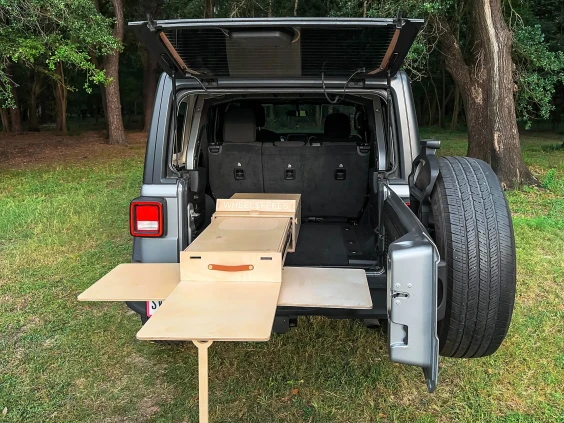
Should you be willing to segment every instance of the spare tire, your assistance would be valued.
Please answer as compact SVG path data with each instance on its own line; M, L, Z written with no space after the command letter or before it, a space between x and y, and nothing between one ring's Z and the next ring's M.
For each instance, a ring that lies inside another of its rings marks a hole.
M516 286L516 261L514 235L510 212L503 190L497 177L489 165L480 160L463 157L439 157L440 172L431 195L430 232L435 241L441 257L446 263L447 272L446 289L440 289L439 295L446 295L446 306L444 318L438 322L438 332L441 356L466 358L486 356L496 352L507 334L513 310Z

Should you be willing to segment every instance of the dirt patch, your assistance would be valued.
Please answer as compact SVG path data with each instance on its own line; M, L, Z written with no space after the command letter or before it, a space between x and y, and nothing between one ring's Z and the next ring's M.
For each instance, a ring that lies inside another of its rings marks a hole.
M32 166L39 166L103 159L110 157L142 157L146 147L147 134L140 132L128 132L127 137L129 145L125 147L119 146L110 146L102 131L90 131L77 135L69 135L65 136L50 132L30 132L18 134L0 134L0 168L11 169L26 168Z

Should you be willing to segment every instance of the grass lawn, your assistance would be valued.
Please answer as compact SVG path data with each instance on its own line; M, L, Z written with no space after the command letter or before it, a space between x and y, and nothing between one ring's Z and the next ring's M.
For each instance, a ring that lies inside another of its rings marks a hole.
M128 148L127 155L113 154L106 159L70 161L0 170L0 422L197 422L197 350L190 344L170 347L135 340L141 321L124 304L77 303L77 295L118 263L130 261L131 239L128 233L128 202L138 194L142 176L143 148ZM554 135L530 135L522 137L526 161L547 189L527 188L507 194L513 211L518 260L518 291L515 311L508 338L494 356L473 360L441 359L439 387L434 394L427 394L420 369L394 364L388 361L386 339L378 330L366 330L361 322L305 318L288 335L274 336L268 343L217 343L210 351L210 409L212 422L516 422L564 422L564 150L557 148L561 142ZM463 133L423 133L444 140L442 154L464 154L466 147Z

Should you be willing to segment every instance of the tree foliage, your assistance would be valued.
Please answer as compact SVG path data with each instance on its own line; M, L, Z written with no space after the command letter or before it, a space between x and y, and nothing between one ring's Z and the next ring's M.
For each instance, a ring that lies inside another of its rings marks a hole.
M85 76L84 88L90 91L90 83L107 83L104 72L96 68L90 59L90 53L104 56L120 48L120 43L112 36L111 27L112 21L97 13L92 0L0 0L0 84L0 104L13 105L9 85L16 82L5 71L10 63L19 63L44 73L55 79L57 78L55 67L58 62L84 72Z
M438 16L447 22L457 36L466 59L471 59L476 49L472 27L472 0L181 0L124 0L125 21L143 20L149 12L158 19L189 18L203 18L205 6L213 5L214 17L324 16L395 17L400 11L403 16L424 18L427 22L406 59L406 68L412 78L419 120L424 125L446 125L447 116L454 126L466 117L452 78L445 71L445 57L438 39L442 28L436 24ZM93 55L101 64L105 55L122 47L112 35L111 2L107 0L95 0L103 13L97 13L94 0L0 0L0 106L12 98L12 83L19 85L20 102L26 105L29 75L38 73L57 79L54 64L61 61L66 69L65 77L69 86L85 86L99 102L101 89L108 81L102 68L93 64ZM536 119L547 119L560 97L564 99L563 77L564 61L562 50L564 43L564 2L560 0L504 0L504 16L513 34L514 90L517 118L528 126ZM126 67L120 70L120 86L124 98L123 111L128 114L141 110L142 84L144 61L139 59L145 52L133 35L126 29L124 41L125 49L119 59ZM83 91L69 94L70 112L76 113L76 109L93 108L92 101ZM42 97L49 96L49 91L44 89ZM6 69L12 67L11 73L7 74Z
M564 80L564 3L560 0L545 0L541 1L523 0L512 1L506 0L504 4L505 17L513 33L513 60L515 64L514 80L516 85L515 94L517 116L528 128L534 119L547 119L554 106L552 102L556 87ZM436 24L439 17L448 22L458 38L464 55L468 57L474 54L474 33L470 30L471 11L472 5L471 1L447 0L424 1L416 0L400 0L398 1L370 1L367 15L372 17L387 16L394 16L401 12L405 16L425 18L426 24L406 60L406 66L414 80L437 77L438 70L428 68L429 61L437 62L433 56L439 56L444 53L437 46L437 39L442 28ZM356 0L341 0L339 4L331 13L335 16L362 16L365 2Z

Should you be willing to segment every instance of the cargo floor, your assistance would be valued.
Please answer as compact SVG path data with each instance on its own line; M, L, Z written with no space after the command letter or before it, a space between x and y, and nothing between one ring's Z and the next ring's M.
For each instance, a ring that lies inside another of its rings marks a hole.
M302 222L299 235L296 252L288 254L285 261L285 266L311 266L344 267L351 266L360 268L376 259L375 248L375 238L374 233L370 226L365 224L353 225L342 222Z

